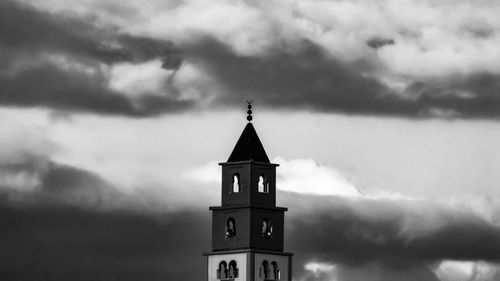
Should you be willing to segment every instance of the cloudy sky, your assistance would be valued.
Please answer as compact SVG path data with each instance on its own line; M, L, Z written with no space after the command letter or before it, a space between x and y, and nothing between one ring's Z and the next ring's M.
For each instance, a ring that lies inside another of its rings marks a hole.
M226 161L246 122L246 99L254 99L254 124L271 160L278 164L278 204L287 207L285 249L294 253L294 281L376 281L500 281L500 108L500 2L493 0L365 0L242 1L162 0L121 1L117 0L1 0L0 13L0 280L200 280L203 269L201 252L210 249L210 214L207 206L220 204L220 168L216 163Z

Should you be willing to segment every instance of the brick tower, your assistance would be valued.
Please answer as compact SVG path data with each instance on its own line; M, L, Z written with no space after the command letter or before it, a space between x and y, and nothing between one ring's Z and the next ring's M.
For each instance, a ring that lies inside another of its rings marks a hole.
M251 104L248 108L248 122L236 144L227 162L221 163L222 169L222 195L221 206L210 207L212 214L212 251L204 253L207 267L207 281L230 280L239 281L276 280L291 281L292 254L283 252L284 238L284 213L288 208L276 207L276 168L278 164L271 163L251 122Z

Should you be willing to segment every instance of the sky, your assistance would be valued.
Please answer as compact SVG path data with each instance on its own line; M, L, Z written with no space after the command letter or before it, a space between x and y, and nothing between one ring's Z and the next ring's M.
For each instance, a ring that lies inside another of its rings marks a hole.
M200 280L205 269L201 252L210 250L211 216L208 207L220 204L220 162L226 161L246 123L246 100L253 100L253 123L271 161L280 165L277 169L278 205L290 208L285 217L285 250L293 253L293 281L414 281L500 281L500 148L500 2L492 0L365 0L242 1L162 0L123 1L113 0L2 0L0 10L0 280Z

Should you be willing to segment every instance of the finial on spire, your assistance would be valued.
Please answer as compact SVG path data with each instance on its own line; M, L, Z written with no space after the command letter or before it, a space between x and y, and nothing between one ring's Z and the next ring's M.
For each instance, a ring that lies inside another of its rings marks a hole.
M253 118L251 114L252 114L252 106L253 100L247 100L248 107L246 108L248 108L247 113L248 114L247 119L250 123L251 122Z

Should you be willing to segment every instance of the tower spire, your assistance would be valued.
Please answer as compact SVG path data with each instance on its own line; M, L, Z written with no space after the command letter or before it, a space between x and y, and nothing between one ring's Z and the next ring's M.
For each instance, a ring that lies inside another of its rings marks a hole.
M258 136L252 123L251 122L253 118L252 115L252 106L253 100L247 100L248 107L247 114L248 114L247 118L248 122L245 127L232 152L227 162L254 161L266 163L271 163Z

